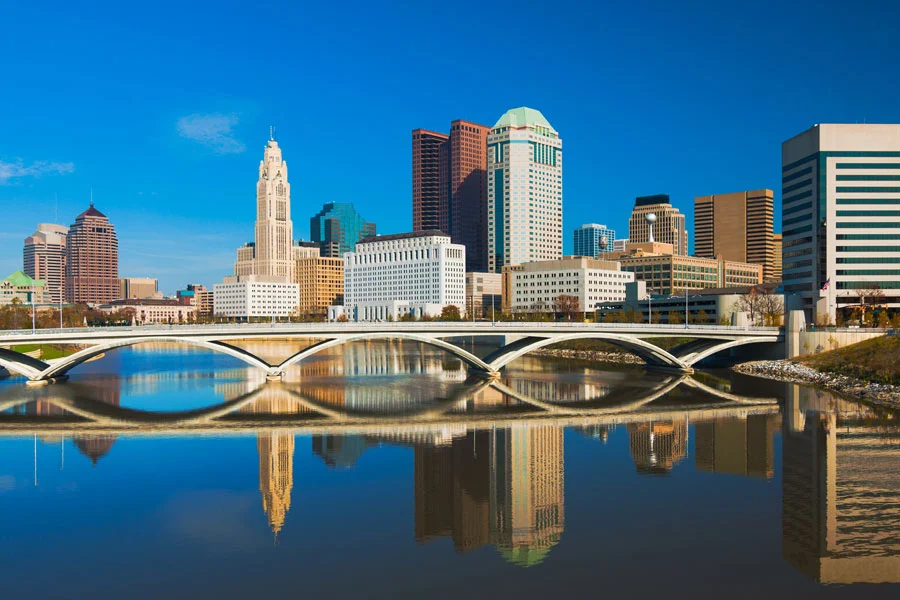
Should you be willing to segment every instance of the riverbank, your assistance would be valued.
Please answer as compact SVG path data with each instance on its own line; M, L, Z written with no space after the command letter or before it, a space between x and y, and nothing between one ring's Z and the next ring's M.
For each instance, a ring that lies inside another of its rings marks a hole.
M633 354L625 352L585 350L542 348L530 352L529 354L533 355L557 358L563 358L620 364L630 364L641 365L646 364L644 360Z
M868 403L893 409L900 409L900 386L875 382L870 382L848 376L821 371L806 365L787 360L765 360L739 364L732 367L738 373L786 382L811 385L827 389Z

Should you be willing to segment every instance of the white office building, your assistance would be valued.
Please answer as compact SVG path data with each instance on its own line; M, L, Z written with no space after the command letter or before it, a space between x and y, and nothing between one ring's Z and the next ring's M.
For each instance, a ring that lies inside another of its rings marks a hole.
M510 110L501 117L488 133L488 240L489 272L502 272L503 267L534 261L558 259L562 257L562 142L557 132L538 110L522 107Z
M398 319L405 315L437 317L447 305L457 306L461 314L465 314L465 246L451 243L451 237L439 231L422 231L413 233L374 237L356 244L356 251L344 254L344 314L349 320L368 321Z
M233 281L214 285L213 298L213 309L216 316L241 319L258 318L275 318L290 317L296 313L299 303L299 284L265 281L257 281L252 275Z
M619 262L599 260L585 257L568 257L558 260L526 263L504 274L509 278L510 309L514 312L554 312L558 296L564 295L578 298L577 312L591 312L600 306L610 302L623 302L626 296L626 284L634 281L634 273L621 271Z
M782 232L783 236L782 259L784 292L788 308L802 308L810 322L834 321L837 308L859 305L863 295L867 304L876 303L894 308L900 307L900 124L820 124L784 142L782 149Z

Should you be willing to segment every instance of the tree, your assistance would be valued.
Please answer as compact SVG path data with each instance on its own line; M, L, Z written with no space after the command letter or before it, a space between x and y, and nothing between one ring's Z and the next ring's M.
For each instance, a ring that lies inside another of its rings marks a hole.
M762 324L766 326L781 326L784 314L784 303L781 296L774 294L765 293L759 296L760 311L762 318Z
M441 320L446 321L459 321L461 318L460 309L455 305L447 305L442 308L441 315Z
M695 318L695 323L703 325L708 324L711 320L709 314L704 310L700 310L697 314Z
M670 310L668 314L668 324L683 324L683 318L680 311Z
M762 286L753 286L746 295L739 297L734 307L735 312L747 312L750 323L757 325L780 325L784 312L784 306L782 298L777 295L771 294L770 289Z
M886 298L884 293L880 286L876 282L862 288L854 290L859 299L860 325L873 325L875 320L871 311L884 303Z
M576 314L581 313L579 297L565 294L561 294L554 298L552 309L554 313L561 314L566 320L571 321Z
M879 312L877 319L877 326L880 328L886 328L890 327L890 320L887 313L887 309L884 309Z

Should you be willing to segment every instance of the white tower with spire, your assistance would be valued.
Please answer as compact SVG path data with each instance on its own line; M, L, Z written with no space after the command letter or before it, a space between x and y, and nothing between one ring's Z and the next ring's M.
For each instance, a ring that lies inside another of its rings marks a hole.
M294 278L294 262L292 256L293 241L290 196L290 185L288 181L288 168L274 135L274 129L270 128L270 138L265 148L263 160L259 163L259 175L256 200L257 214L255 225L255 244L238 249L238 260L235 266L235 275L239 277L253 276L258 281L292 282Z

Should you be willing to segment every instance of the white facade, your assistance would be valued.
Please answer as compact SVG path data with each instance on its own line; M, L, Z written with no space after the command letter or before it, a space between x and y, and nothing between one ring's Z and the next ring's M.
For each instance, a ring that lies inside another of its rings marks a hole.
M356 252L344 253L344 300L345 314L350 320L365 321L397 319L406 314L417 316L439 316L444 306L453 305L458 307L461 314L465 314L465 246L451 243L451 237L439 232L426 231L414 233L376 237L356 244Z
M523 107L510 110L494 125L488 136L488 240L489 272L501 272L503 266L520 264L533 261L558 259L562 257L562 142L557 133L539 111Z
M291 283L245 280L236 282L215 284L213 293L214 315L232 318L269 317L289 317L295 314L299 303L299 285Z
M802 308L810 321L834 320L837 307L859 305L861 290L877 286L884 298L877 303L895 308L900 307L900 124L820 124L783 143L782 151L783 178L782 199L782 277L789 308ZM876 301L870 294L867 303Z
M191 305L183 305L175 301L139 299L126 299L115 301L109 304L100 306L99 311L109 314L120 312L129 309L134 311L134 318L137 324L176 324L183 323L193 320L197 312L196 307Z
M634 281L634 273L619 271L619 263L612 261L605 261L581 257L568 257L560 260L525 263L520 270L509 272L510 282L510 307L513 312L534 311L552 312L556 298L562 294L579 298L578 312L591 312L604 303L625 301L626 284Z

